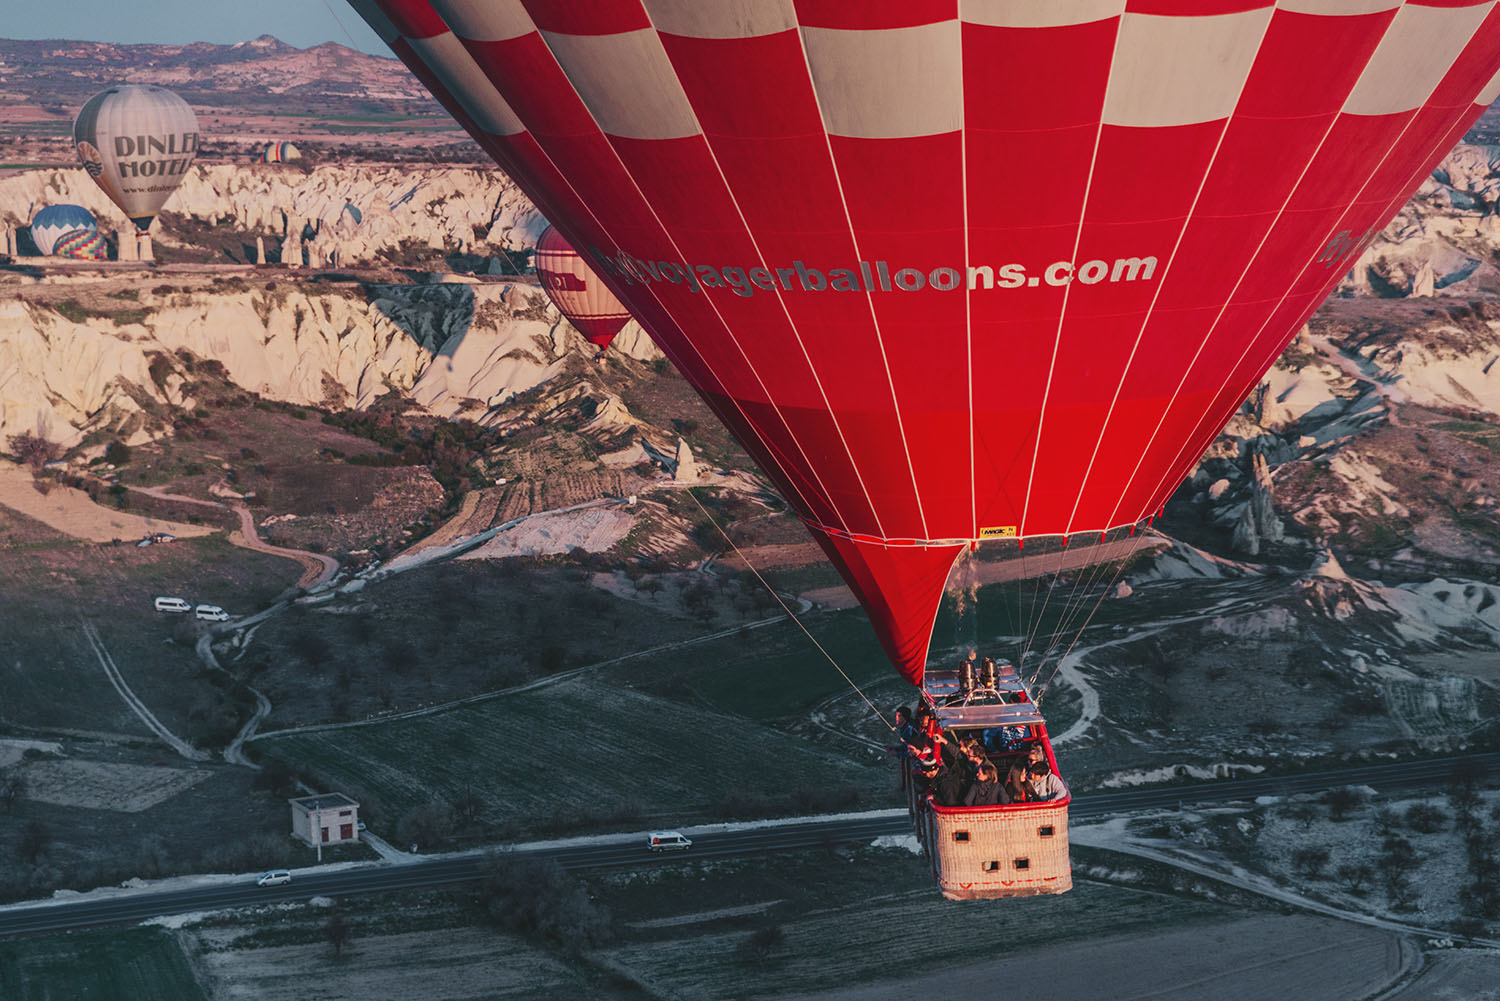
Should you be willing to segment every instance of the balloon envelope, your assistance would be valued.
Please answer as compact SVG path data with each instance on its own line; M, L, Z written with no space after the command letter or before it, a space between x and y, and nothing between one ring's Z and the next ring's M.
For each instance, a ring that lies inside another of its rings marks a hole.
M79 206L68 204L48 205L36 213L30 224L30 231L33 241L43 255L52 255L58 239L66 234L81 230L97 231L97 221L91 212Z
M1130 527L1157 511L1290 339L1377 232L1495 95L1500 56L1500 9L1489 3L1309 0L1095 0L987 3L818 0L602 0L573 6L530 0L480 6L467 0L350 0L368 21L569 238L783 491L861 599L897 668L918 683L948 568L967 544Z
M284 141L273 141L264 146L258 158L260 163L275 163L301 159L301 152L293 143Z
M144 232L178 185L197 153L199 134L195 115L187 103L171 91L153 85L124 85L110 88L95 95L81 109L74 123L74 143L81 163L101 189Z
M82 260L102 261L107 259L107 245L104 239L96 229L77 229L61 235L55 242L52 252L54 256Z
M534 264L544 290L557 308L589 341L604 350L631 317L629 311L583 260L555 227L549 226L538 239Z

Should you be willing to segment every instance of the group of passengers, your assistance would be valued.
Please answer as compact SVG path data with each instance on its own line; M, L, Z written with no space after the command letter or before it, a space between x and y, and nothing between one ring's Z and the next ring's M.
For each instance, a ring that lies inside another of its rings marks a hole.
M915 715L905 706L896 709L896 726L901 745L895 750L908 761L919 792L931 792L938 806L984 806L1056 800L1068 796L1067 786L1053 771L1041 740L1027 740L1028 731L1023 727L995 727L953 739L943 733L931 708L919 705Z

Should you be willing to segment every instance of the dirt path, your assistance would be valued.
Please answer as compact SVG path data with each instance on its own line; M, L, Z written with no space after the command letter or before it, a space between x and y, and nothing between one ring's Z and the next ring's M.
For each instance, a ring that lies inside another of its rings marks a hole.
M54 483L45 495L37 490L31 473L22 467L0 460L0 505L41 522L66 535L98 543L107 543L117 539L137 539L153 533L164 532L184 538L208 535L215 529L116 510L97 504L84 491Z
M331 580L339 570L338 561L328 555L276 546L262 541L258 534L253 515L249 509L241 505L234 505L233 509L239 517L241 526L238 542L233 532L230 536L230 541L249 549L294 560L304 567L304 572L298 581L298 586L305 589L315 587Z
M247 689L253 694L256 700L256 710L237 733L235 739L221 752L227 762L259 770L260 766L249 760L243 753L243 743L254 736L263 719L270 713L272 706L267 697L257 689L247 685ZM209 631L200 635L195 651L208 669L218 671L224 670L212 650L212 644L215 634ZM248 631L253 633L255 626Z
M168 730L133 692L124 680L104 645L94 625L83 623L81 630L109 680L126 704L158 738L184 758L194 761L208 760L210 756L205 752L192 746Z
M1169 865L1312 913L1389 932L1441 939L1453 937L1453 931L1425 927L1340 908L1308 897L1275 883L1270 877L1253 874L1237 867L1227 872L1206 860L1180 852L1170 852L1124 834L1125 817L1107 822L1077 826L1070 831L1070 839L1075 843L1130 855ZM1500 948L1500 940L1476 938L1469 941L1475 945L1487 948Z
M298 582L298 586L305 589L318 586L332 579L339 569L338 561L327 555L271 545L259 537L253 513L243 504L229 504L169 493L158 487L132 487L128 490L161 500L234 511L241 525L238 534L231 532L228 537L231 543L247 549L293 560L303 567L303 573Z

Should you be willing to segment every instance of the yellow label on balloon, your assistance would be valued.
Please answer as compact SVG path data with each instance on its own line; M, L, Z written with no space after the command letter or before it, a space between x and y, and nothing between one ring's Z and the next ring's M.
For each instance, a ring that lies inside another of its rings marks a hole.
M1010 525L1004 526L994 526L981 528L980 533L980 538L1013 538L1017 536L1017 526Z

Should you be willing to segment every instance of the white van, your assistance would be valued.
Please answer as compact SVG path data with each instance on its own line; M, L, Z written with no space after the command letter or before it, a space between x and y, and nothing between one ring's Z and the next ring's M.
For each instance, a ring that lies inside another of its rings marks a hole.
M666 832L653 832L648 835L647 848L652 851L675 850L687 850L694 843L679 832L673 831Z
M154 600L154 609L159 612L184 613L192 611L192 605L185 599L179 597L163 596L157 596Z
M288 870L272 870L262 874L256 881L258 886L269 886L286 884L290 882L292 877Z
M198 604L194 610L196 618L202 620L219 622L228 620L230 616L224 609L216 605Z

